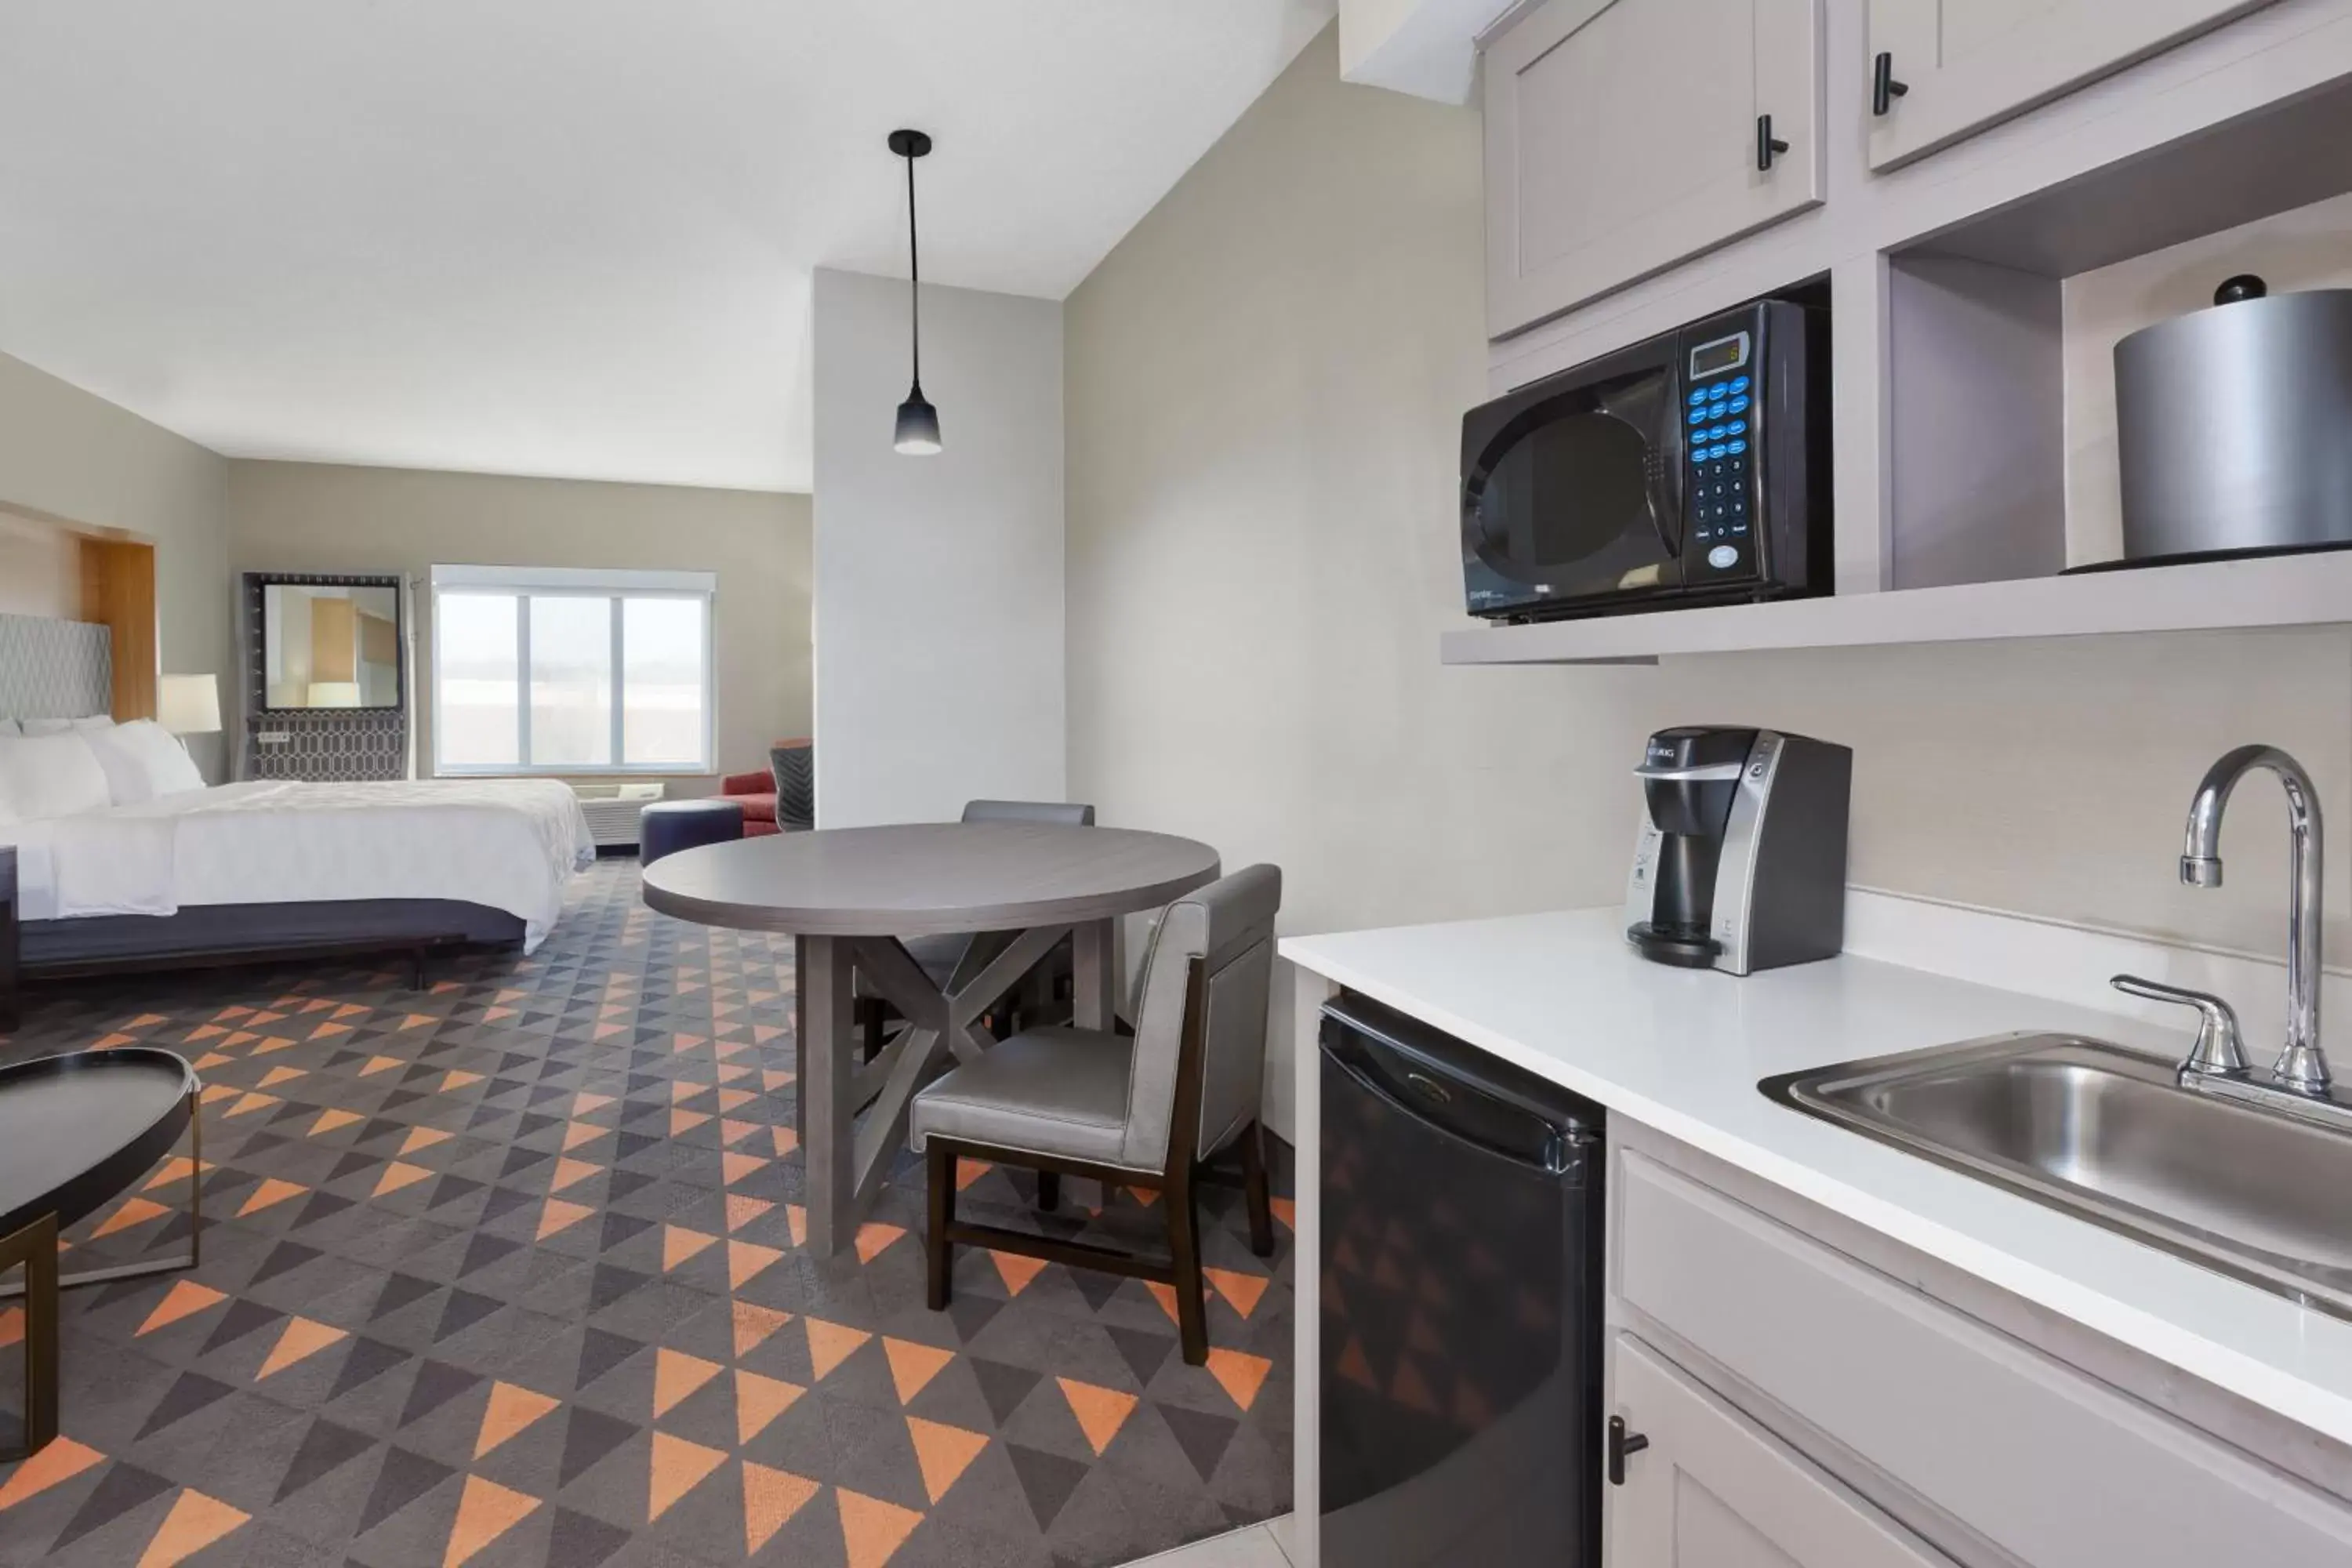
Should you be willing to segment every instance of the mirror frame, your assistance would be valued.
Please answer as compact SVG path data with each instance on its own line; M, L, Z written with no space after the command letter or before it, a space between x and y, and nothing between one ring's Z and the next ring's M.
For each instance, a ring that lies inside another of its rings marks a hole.
M277 573L247 573L247 586L255 592L251 666L260 698L256 715L317 718L334 715L404 713L408 706L408 658L404 578L395 575ZM274 707L268 704L267 595L273 588L386 589L393 595L395 645L395 692L393 703L344 707Z

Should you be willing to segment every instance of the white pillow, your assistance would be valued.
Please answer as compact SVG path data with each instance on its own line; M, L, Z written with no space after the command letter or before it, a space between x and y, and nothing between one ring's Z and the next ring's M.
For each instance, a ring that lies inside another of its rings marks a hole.
M12 718L0 718L0 736L11 736L22 734L18 721Z
M107 775L85 735L68 733L0 738L0 798L17 817L34 819L70 816L105 808L110 801Z
M142 720L80 735L101 766L113 805L139 805L162 796L204 789L202 775L182 744L153 721Z
M22 719L20 728L23 734L35 736L48 735L68 732L72 721L59 718Z
M108 730L115 727L115 721L109 715L92 715L69 721L68 728L72 731L87 732Z

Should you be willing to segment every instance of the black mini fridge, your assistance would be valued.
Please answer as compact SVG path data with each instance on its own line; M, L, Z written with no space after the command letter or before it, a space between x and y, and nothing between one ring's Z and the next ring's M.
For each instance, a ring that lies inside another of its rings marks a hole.
M1417 1568L1474 1563L1483 1568L1599 1568L1604 1127L1601 1108L1413 1019L1350 994L1325 1006L1321 1026L1320 1477L1321 1559L1328 1568Z

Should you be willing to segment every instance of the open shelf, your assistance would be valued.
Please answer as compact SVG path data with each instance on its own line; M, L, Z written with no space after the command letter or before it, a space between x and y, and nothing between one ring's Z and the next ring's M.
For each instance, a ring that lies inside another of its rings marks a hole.
M1662 656L1756 650L1977 641L2176 630L2211 630L2352 623L2352 551L1916 588L1763 604L1662 611L1579 620L1451 631L1441 635L1441 661L1455 665L1651 662Z
M1898 591L2050 577L2066 567L2117 561L2126 551L2114 352L2118 341L2139 330L2211 307L2214 286L2236 273L2262 274L2277 292L2352 286L2352 77L2345 77L1942 227L1886 252L1885 493L1881 585Z

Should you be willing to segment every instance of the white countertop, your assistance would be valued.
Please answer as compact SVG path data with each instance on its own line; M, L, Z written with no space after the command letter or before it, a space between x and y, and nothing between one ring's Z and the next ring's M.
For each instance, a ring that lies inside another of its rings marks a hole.
M2076 1031L2178 1059L2189 1037L2105 1013L1853 956L1740 977L1664 967L1641 959L1622 940L1622 911L1608 909L1285 939L1279 952L1294 963L1439 1027L1636 1121L2340 1441L2352 1443L2352 1325L1768 1100L1755 1085L1769 1075L2017 1030Z

